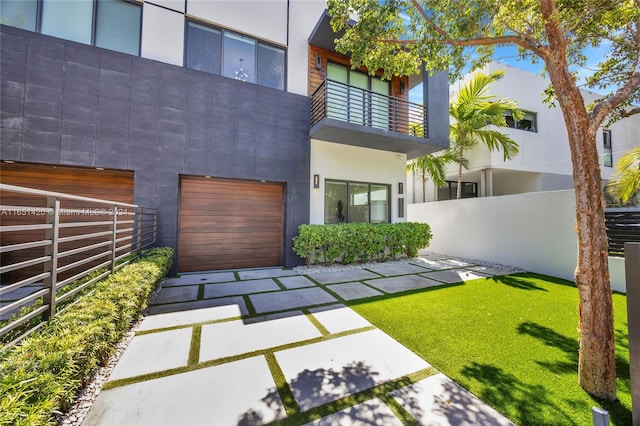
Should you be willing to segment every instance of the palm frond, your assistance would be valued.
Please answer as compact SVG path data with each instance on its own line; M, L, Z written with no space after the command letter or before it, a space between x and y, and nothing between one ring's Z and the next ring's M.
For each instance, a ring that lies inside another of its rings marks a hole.
M640 146L629 151L622 157L618 161L615 167L616 171L609 182L608 191L612 196L619 199L624 203L640 192Z

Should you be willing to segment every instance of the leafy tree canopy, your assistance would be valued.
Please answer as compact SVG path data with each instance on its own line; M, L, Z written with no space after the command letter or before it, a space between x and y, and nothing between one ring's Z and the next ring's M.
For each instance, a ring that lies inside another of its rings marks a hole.
M607 94L604 101L592 106L594 118L600 123L609 115L618 118L640 112L640 107L624 108L640 103L640 0L560 0L556 1L522 0L328 0L334 31L346 30L345 36L336 41L338 51L350 54L354 66L364 65L371 70L383 69L386 76L415 74L423 62L427 70L449 70L451 80L457 80L463 72L480 67L490 61L497 45L516 45L523 59L533 62L547 61L557 49L565 50L566 63L573 67L586 67L588 60L584 53L588 47L608 47L607 51L586 81L584 86ZM555 31L561 32L561 46L549 41ZM350 21L350 17L356 17L357 22ZM610 103L604 107L596 105Z

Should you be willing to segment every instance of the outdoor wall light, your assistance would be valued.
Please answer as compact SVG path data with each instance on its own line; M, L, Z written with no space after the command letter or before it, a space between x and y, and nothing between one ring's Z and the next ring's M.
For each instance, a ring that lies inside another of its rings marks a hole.
M319 188L320 186L320 179L318 174L314 174L313 179L313 184L314 188Z
M315 59L315 65L316 69L321 69L322 67L322 58L320 54L316 54Z
M398 217L400 218L404 218L405 214L405 212L404 198L398 198Z
M403 182L399 182L398 185L398 194L403 194L403 191L404 187Z
M404 81L400 81L400 92L402 95L405 91L405 83Z

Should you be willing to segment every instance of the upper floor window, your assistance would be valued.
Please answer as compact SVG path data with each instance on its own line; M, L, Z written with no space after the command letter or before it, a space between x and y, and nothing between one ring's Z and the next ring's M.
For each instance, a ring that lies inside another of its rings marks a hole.
M510 113L505 114L505 121L508 127L533 132L537 132L537 113L525 111L524 118L516 122Z
M67 0L3 0L0 4L0 19L2 23L52 36L134 55L139 55L141 27L141 4L120 0L91 0L87 1Z
M611 130L603 130L603 137L604 167L613 167L612 149L612 145Z
M188 22L187 27L185 55L185 66L199 70L261 85L281 90L285 89L285 53L284 49L269 45L252 38L229 31L206 26L193 22Z

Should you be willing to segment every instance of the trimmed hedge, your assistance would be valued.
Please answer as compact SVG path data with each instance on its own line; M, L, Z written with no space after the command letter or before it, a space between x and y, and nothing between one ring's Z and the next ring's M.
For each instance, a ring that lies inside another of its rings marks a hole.
M415 257L419 249L427 247L432 237L429 224L408 222L409 223L392 223L378 224L360 223L329 225L300 225L299 230L299 235L293 238L294 243L293 250L296 254L307 260L307 265L320 263L329 264L339 263L348 264L356 262L383 261L395 259L399 256Z
M56 316L51 322L33 335L28 337L18 345L5 351L0 360L0 424L19 424L28 425L55 424L53 414L60 410L64 411L75 398L77 392L97 370L99 366L104 365L114 351L115 345L122 338L145 307L150 294L167 274L172 263L173 253L172 248L156 248L148 252L140 259L128 265L94 286L95 291L79 300L77 304Z

